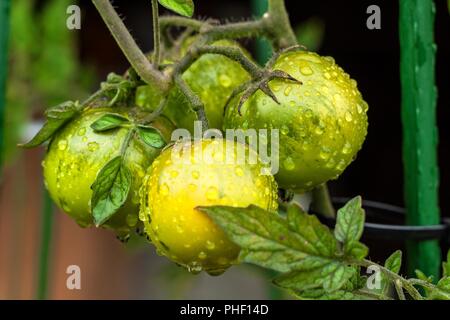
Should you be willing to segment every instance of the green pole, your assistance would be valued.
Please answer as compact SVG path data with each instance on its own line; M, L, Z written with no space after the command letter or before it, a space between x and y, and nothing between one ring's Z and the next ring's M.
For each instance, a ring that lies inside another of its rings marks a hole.
M6 85L7 77L8 55L9 27L10 0L0 0L0 168L2 167L4 150L5 146L4 135L4 118L6 99Z
M403 129L404 192L407 211L407 223L413 225L431 225L440 223L438 199L438 179L439 175L437 159L437 153L438 133L436 123L436 111L437 91L435 85L435 61L436 47L434 43L434 22L435 8L432 0L400 0L400 17L399 22L401 54L402 117ZM440 261L440 249L438 240L421 241L408 243L408 270L411 274L415 269L419 269L428 275L433 275L435 279L439 277Z
M47 191L44 186L42 199L43 201L42 209L41 226L41 234L39 258L37 291L36 294L37 299L42 300L47 299L48 295L49 273L49 269L51 246L53 223L53 204L51 199Z
M255 50L256 60L261 64L263 64L269 60L271 56L272 52L271 46L269 42L265 39L257 39L255 43ZM261 17L265 13L267 12L268 8L268 0L251 0L251 5L253 14L257 17Z

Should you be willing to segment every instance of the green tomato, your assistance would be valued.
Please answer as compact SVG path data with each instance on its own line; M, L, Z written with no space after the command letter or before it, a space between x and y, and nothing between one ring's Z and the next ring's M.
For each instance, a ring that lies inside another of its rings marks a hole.
M85 111L56 134L49 145L43 164L45 184L54 202L81 226L86 227L93 225L92 209L90 204L92 193L91 187L102 167L114 157L120 154L120 148L130 128L121 128L101 133L94 132L90 125L107 113L113 113L128 117L125 109L113 108L97 108ZM146 170L161 151L146 145L137 138L132 139L126 152L124 164L131 170L133 180L128 199L124 205L102 227L112 229L120 236L126 236L138 224L139 200L139 189ZM158 118L152 125L158 128L165 137L170 137L172 126L168 120L163 118Z
M182 77L188 85L199 97L204 104L206 114L210 128L222 129L223 113L226 102L235 88L246 81L250 79L249 75L238 63L233 61L226 57L215 54L205 54L196 61L184 72ZM188 102L177 86L169 94L168 100L164 113L177 127L189 129L193 134L194 121L198 120L196 113L189 106ZM157 95L150 86L143 86L137 89L136 104L145 108L154 109L153 100L155 100ZM179 56L172 60L177 60L185 54L189 46L195 39L195 36L187 40L180 50ZM237 43L229 40L221 40L212 45L240 47Z
M285 71L296 79L302 81L303 85L279 79L272 80L269 85L279 101L279 105L261 91L256 92L242 105L242 117L237 112L238 97L231 102L226 111L224 128L259 129L278 129L280 133L279 150L279 170L275 177L280 187L300 192L307 191L331 179L336 179L352 161L362 146L366 136L368 126L367 113L368 107L357 87L357 83L335 63L333 58L320 56L315 53L298 51L281 54L272 69Z

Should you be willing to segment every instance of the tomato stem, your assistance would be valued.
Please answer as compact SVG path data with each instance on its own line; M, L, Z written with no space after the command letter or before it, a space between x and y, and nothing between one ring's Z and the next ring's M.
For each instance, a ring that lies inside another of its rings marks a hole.
M109 1L110 0L92 0L97 9L111 33L130 63L141 78L146 82L154 85L164 92L168 91L170 84L170 80L162 73L155 69L148 59L139 48L127 29L123 22Z
M319 213L325 216L330 217L335 217L335 211L331 201L328 188L326 184L327 183L325 183L315 188L312 192L313 200L311 205L314 210Z

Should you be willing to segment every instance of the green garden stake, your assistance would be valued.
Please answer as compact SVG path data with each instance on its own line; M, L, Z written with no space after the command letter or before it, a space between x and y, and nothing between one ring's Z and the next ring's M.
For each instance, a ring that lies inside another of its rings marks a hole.
M256 40L255 45L255 52L256 60L261 64L263 64L269 60L272 54L272 50L269 42L265 39L260 38ZM253 15L257 17L261 17L268 9L268 0L252 0L251 3Z
M4 135L4 119L6 99L6 85L7 77L8 55L9 27L10 0L0 0L0 168L2 167L3 159L3 155L5 146Z
M437 91L435 85L435 59L436 47L434 43L434 24L435 8L432 0L400 0L400 17L399 22L401 53L402 116L403 128L403 152L405 184L405 202L407 210L407 223L411 225L434 225L440 222L438 199L438 175L437 153L438 133L436 123L436 103ZM415 269L419 269L428 275L433 275L435 279L439 277L440 261L440 249L438 240L428 240L426 241L408 243L408 270L411 275Z

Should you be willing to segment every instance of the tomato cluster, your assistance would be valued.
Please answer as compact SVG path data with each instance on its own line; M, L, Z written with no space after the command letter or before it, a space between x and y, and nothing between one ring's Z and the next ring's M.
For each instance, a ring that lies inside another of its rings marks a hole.
M263 129L279 131L279 170L273 177L257 154L255 163L236 161L238 153L251 154L257 152L246 145L233 141L230 147L226 147L228 140L220 139L183 140L170 144L163 149L150 146L134 135L130 141L121 163L131 172L132 181L126 201L120 207L102 226L114 230L120 235L125 235L141 224L159 253L194 272L204 270L211 274L219 274L236 261L239 250L210 219L196 207L216 205L242 207L256 205L270 212L277 211L277 187L298 192L308 191L329 180L337 178L356 156L364 141L367 131L367 107L355 83L331 58L304 51L294 51L281 54L271 69L284 71L299 82L273 78L268 84L276 99L259 90L246 100L238 113L239 94L228 102L233 90L250 79L249 75L238 63L220 55L208 54L203 56L184 72L183 79L202 100L210 126L225 131L229 129ZM43 165L46 185L53 199L59 207L84 227L94 224L92 197L92 187L103 167L120 152L130 130L129 125L124 125L113 131L96 132L91 125L106 114L112 113L120 115L136 124L134 108L97 107L82 111L52 137ZM172 128L185 128L192 132L196 114L178 88L174 87L169 94L166 106L161 116L151 121L168 142ZM152 87L145 85L134 91L134 99L141 109L154 107ZM238 46L235 42L223 41L215 45ZM182 56L187 50L187 45L178 52ZM110 196L114 205L114 191ZM168 58L176 61L181 56ZM173 157L178 152L182 157Z

